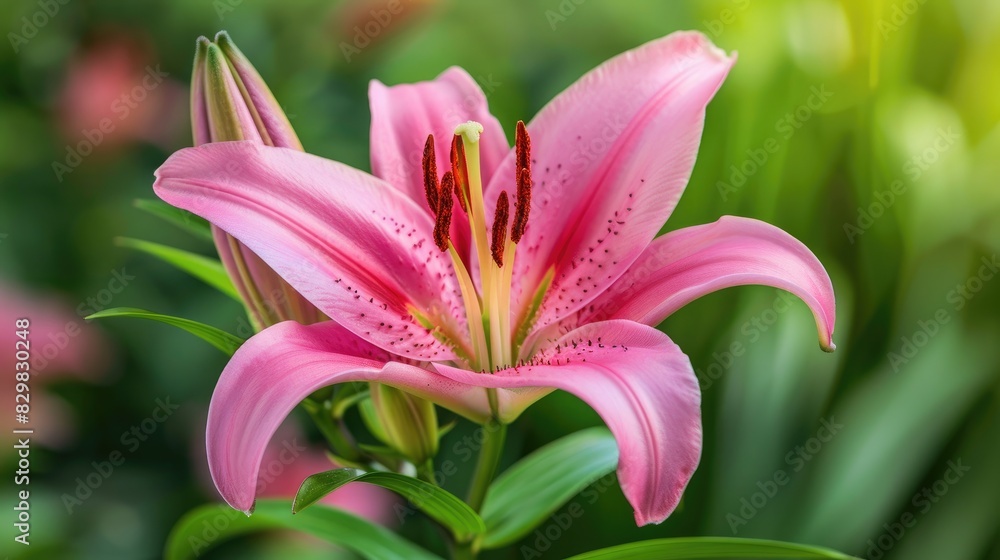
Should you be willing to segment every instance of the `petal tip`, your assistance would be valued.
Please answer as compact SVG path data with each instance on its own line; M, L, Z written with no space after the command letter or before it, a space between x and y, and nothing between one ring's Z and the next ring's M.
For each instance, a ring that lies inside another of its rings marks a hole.
M821 341L820 346L823 351L829 353L833 353L836 349L836 345L831 338L825 342Z

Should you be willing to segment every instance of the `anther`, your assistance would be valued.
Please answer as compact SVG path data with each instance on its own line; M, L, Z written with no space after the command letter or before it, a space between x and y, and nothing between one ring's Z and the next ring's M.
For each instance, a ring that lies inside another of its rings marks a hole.
M530 139L523 121L518 121L516 131L515 147L516 165L516 175L517 195L515 203L515 215L511 235L512 242L518 243L523 236L528 220L530 209L531 188Z
M435 152L434 147L434 138L431 133L426 141L423 153L422 164L423 178L425 190L425 195L429 206L432 213L437 214L438 210L440 194L440 188L438 184Z
M516 127L515 146L516 162L518 170L523 169L530 169L530 139L523 121L518 121Z
M437 212L437 217L434 230L434 238L436 246L443 252L448 250L451 220L453 205L453 200L452 192L454 188L454 178L451 172L446 172L441 181Z
M509 219L509 203L508 196L506 191L502 191L498 197L495 216L493 224L491 250L493 259L499 268L503 266L503 257Z
M451 160L452 172L454 176L455 192L462 210L467 213L468 212L467 199L469 191L469 184L468 171L464 146L460 135L454 135L452 140L451 151Z

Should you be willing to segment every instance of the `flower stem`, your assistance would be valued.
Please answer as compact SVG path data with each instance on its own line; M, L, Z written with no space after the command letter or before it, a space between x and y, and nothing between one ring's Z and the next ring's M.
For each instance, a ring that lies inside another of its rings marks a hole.
M455 560L475 560L477 555L469 544L455 544L452 549L452 558Z
M492 481L497 469L503 450L507 426L494 417L487 421L481 428L484 434L483 441L468 497L466 501L477 513L481 510L489 485Z
M419 465L416 467L417 473L417 478L424 481L439 486L434 472L433 458L429 458L423 465Z

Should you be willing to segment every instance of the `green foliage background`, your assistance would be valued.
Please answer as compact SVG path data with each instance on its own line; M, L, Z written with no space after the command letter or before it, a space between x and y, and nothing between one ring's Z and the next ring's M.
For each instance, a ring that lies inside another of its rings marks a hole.
M110 271L125 267L136 278L112 303L197 319L236 333L246 323L237 304L156 260L113 244L123 234L211 255L211 247L131 207L132 199L151 196L152 172L171 151L191 144L185 97L195 37L226 28L268 81L309 152L368 168L367 82L374 77L391 84L431 78L450 65L461 65L480 81L507 132L580 75L612 55L678 29L698 29L741 58L708 112L701 152L690 186L664 230L712 221L725 213L760 218L787 230L813 249L831 273L838 296L837 353L820 353L810 313L799 301L789 306L771 288L740 288L702 298L661 325L689 355L704 381L705 451L681 509L660 526L637 529L617 485L600 485L576 498L585 511L543 551L536 536L486 558L560 557L603 546L662 536L725 535L782 539L831 546L862 557L916 560L1000 558L1000 348L1000 281L973 282L982 264L1000 254L1000 3L993 0L937 0L487 1L401 0L405 10L348 60L344 53L379 2L175 1L69 0L25 45L0 48L0 231L0 279L38 293L57 293L70 302L83 301L107 285ZM113 351L103 382L57 381L48 388L68 403L76 438L63 447L33 450L33 545L13 545L11 476L4 474L1 553L18 558L157 558L169 528L187 509L217 498L204 481L201 425L224 356L191 336L161 324L122 319L99 324ZM180 91L179 109L153 120L161 142L127 138L99 148L59 182L52 167L83 134L61 134L59 100L73 56L109 35L139 40L151 65L159 64ZM511 428L507 461L558 437L601 422L583 403L561 393L544 399ZM70 516L59 498L120 444L120 436L167 396L182 405L175 418L164 424ZM308 557L330 557L321 544L295 536L257 538L218 549L218 557L285 558L292 549ZM41 4L20 0L0 6L0 31L17 33ZM781 470L790 480L748 519L739 510ZM971 470L939 496L933 486L958 460ZM830 441L799 455L826 420L843 426ZM430 523L415 520L400 529L418 542L436 543ZM442 444L448 455L473 428L462 423ZM948 318L929 337L918 334L936 315ZM916 522L897 539L891 529L909 514ZM2 454L2 473L14 472L12 453ZM778 145L762 164L760 148ZM910 353L905 341L925 342ZM917 494L931 487L934 501Z

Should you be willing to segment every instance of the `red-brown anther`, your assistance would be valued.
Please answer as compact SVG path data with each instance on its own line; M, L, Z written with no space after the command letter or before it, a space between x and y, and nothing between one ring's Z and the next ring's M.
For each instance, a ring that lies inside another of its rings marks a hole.
M517 169L527 169L530 171L531 160L530 162L530 139L523 121L518 121L516 128L515 144L516 160Z
M449 170L442 178L440 188L438 208L434 231L434 242L441 251L447 251L449 246L449 240L453 203L454 177Z
M515 243L519 243L525 231L530 211L531 187L530 170L522 168L518 174L517 187L517 198L515 204L515 213L511 235L511 240Z
M452 170L455 180L455 192L462 210L467 213L468 211L466 198L469 196L469 179L464 146L460 135L454 135L451 147L451 162Z
M498 197L495 216L493 224L491 250L493 259L499 267L503 267L503 257L506 240L507 230L509 219L509 203L508 196L506 191L502 191Z
M425 189L425 195L431 211L434 215L438 212L440 188L438 184L436 162L436 157L434 147L434 138L432 134L428 136L424 149L422 161L423 178Z
M515 204L515 215L511 235L511 239L514 243L518 243L524 234L530 211L531 185L530 140L523 121L518 121L517 125L515 142L517 198Z

